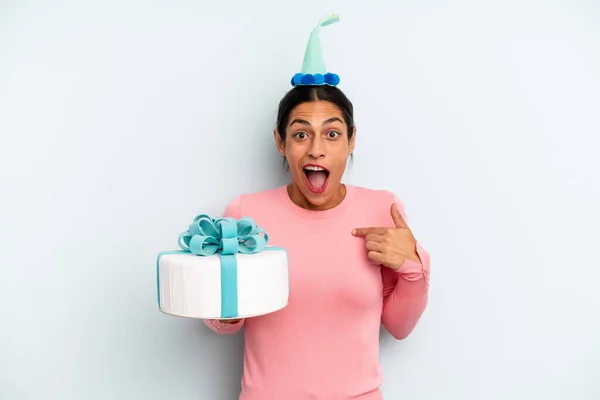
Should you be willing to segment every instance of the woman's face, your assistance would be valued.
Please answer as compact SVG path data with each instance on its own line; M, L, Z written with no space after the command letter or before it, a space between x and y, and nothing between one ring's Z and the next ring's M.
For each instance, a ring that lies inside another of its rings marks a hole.
M341 181L349 155L353 152L355 135L348 141L348 127L339 108L332 103L323 101L315 101L303 103L294 108L290 114L286 131L285 142L281 141L278 131L274 132L275 138L279 152L286 158L290 168L292 183L290 190L290 195L293 202L304 208L316 210L325 210L336 206L342 201L345 195L345 188L341 185Z

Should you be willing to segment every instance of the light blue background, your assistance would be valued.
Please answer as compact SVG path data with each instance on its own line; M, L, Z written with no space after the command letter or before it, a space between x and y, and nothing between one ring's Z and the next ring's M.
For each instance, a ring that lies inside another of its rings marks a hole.
M159 251L176 247L177 236L197 213L220 214L235 195L281 185L287 180L271 138L277 104L301 64L308 33L325 13L338 12L342 22L321 32L326 64L341 76L341 86L355 103L358 128L356 157L347 182L394 191L405 203L415 235L433 254L431 304L411 338L397 343L383 331L381 350L386 400L507 400L597 400L600 396L600 308L598 240L600 192L598 151L600 140L600 6L593 1L376 1L363 2L333 1L102 1L4 1L0 3L0 306L0 397L4 400L39 399L195 399L228 400L236 397L241 375L242 335L223 337L210 333L201 322L162 315L156 305L155 258Z

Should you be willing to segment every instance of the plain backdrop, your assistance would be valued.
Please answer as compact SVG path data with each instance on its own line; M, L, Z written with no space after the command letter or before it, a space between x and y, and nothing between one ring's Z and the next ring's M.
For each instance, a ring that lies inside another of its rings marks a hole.
M155 264L157 252L176 247L177 236L199 212L219 215L236 194L271 188L288 182L271 137L278 101L290 87L291 76L299 70L310 30L328 12L339 12L342 22L322 30L321 36L327 67L341 76L341 87L355 103L358 131L355 161L345 178L348 183L391 190L403 200L415 235L432 254L431 304L411 337L399 343L382 330L381 352L386 400L532 400L598 400L600 396L600 260L598 256L600 215L600 2L577 0L551 1L316 1L49 1L0 1L0 398L4 400L43 399L179 399L232 400L239 392L242 367L243 334L225 337L211 333L200 321L166 316L157 310Z

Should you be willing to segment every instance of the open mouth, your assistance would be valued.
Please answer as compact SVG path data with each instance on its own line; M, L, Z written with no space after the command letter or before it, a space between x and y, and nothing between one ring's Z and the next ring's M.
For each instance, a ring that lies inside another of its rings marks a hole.
M326 188L328 183L328 179L330 174L328 170L321 166L312 164L304 166L304 173L308 188L314 193L320 193L324 192Z

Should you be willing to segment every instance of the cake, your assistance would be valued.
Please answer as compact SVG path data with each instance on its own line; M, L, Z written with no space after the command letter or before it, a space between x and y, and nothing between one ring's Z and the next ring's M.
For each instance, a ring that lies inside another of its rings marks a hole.
M200 215L195 218L187 230L179 235L179 249L160 252L157 259L157 285L159 310L166 314L183 317L205 319L236 319L264 315L280 310L287 305L289 294L288 258L285 249L267 245L269 236L248 217L237 220L230 218L213 219L206 215Z

